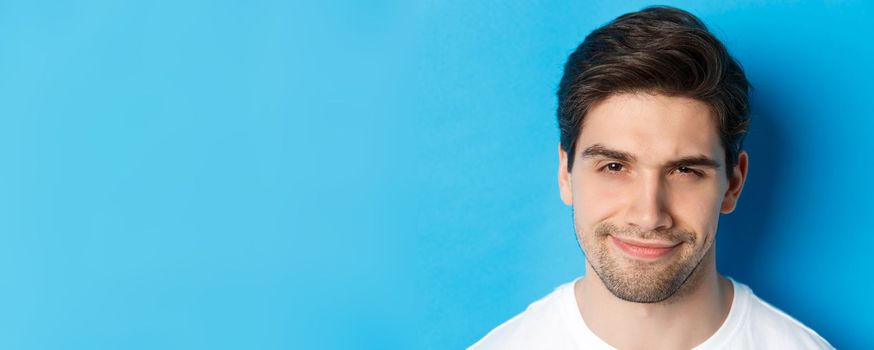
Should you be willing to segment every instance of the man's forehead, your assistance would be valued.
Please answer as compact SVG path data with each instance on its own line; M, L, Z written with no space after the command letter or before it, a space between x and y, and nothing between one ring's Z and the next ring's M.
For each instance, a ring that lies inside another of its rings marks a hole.
M722 163L724 159L724 151L717 131L716 122L709 107L703 102L689 98L647 94L622 94L612 96L593 107L585 117L577 143L577 150L581 151L596 145L610 150L623 152L641 159L658 160L669 160L686 157L709 157Z

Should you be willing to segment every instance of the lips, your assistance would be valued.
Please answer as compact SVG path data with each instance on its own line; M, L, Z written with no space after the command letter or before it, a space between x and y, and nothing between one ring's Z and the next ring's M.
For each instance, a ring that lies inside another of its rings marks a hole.
M621 250L628 255L634 258L645 259L657 259L669 255L680 243L660 242L643 242L620 239L613 236L609 236L611 241Z

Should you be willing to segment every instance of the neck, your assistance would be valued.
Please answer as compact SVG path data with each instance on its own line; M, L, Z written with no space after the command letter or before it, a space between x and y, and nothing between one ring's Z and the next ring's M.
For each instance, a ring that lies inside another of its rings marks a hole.
M715 255L712 248L679 291L663 302L647 304L630 302L615 297L606 287L587 262L586 277L578 281L574 287L578 306L585 322L592 332L614 347L624 349L663 349L692 348L703 342L715 333L725 320L731 307L733 289L730 281L718 274L715 268Z

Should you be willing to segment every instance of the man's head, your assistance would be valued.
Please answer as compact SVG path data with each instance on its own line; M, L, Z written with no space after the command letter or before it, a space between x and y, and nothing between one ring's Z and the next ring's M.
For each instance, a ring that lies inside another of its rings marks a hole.
M696 270L713 269L715 236L719 214L733 211L747 172L747 155L740 148L748 122L748 84L743 72L716 38L692 15L677 9L657 7L625 15L590 34L568 60L558 93L559 101L558 117L561 130L559 181L563 202L574 206L574 223L578 239L593 270L615 296L628 301L651 303L665 300L687 285Z
M729 54L720 41L711 34L700 20L688 12L668 7L650 7L638 12L626 14L589 34L581 45L569 56L558 90L558 119L561 135L561 146L564 151L572 154L576 149L576 143L587 113L594 104L620 92L653 92L671 96L683 96L699 100L707 104L716 117L719 136L726 153L728 172L735 165L748 124L748 96L749 84L742 69ZM574 158L567 163L568 171L572 169Z

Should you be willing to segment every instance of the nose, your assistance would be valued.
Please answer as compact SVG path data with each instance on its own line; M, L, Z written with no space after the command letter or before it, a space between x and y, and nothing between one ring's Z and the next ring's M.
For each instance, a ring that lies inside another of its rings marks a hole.
M673 222L667 203L667 185L660 176L653 174L648 174L638 182L638 186L634 186L630 198L630 202L626 211L626 223L631 226L635 226L643 232L663 230L672 228Z

